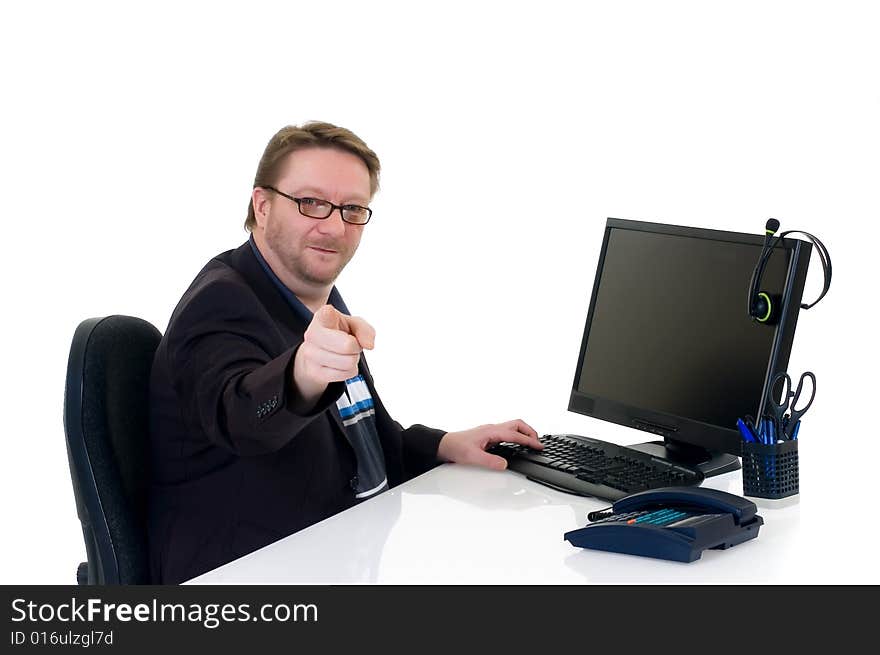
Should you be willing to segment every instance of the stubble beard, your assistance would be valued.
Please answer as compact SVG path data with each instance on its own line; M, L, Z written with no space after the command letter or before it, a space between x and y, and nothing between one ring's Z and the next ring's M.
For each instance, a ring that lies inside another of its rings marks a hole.
M278 256L282 263L291 275L309 284L320 286L332 285L353 256L356 248L350 252L346 252L344 246L340 243L326 243L302 244L298 251L296 247L290 245L279 232L270 229L266 231L265 236L267 244ZM338 266L329 273L320 274L309 266L306 252L308 245L335 250L341 258Z

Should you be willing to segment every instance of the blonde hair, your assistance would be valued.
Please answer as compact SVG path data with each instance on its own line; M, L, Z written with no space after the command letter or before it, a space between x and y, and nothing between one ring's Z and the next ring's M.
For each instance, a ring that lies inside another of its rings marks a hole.
M379 186L380 162L375 152L368 147L365 142L348 129L325 122L312 121L299 126L287 126L278 131L269 141L260 160L252 187L274 186L288 155L302 149L315 147L332 148L351 153L359 157L367 167L370 178L370 190L371 196L375 194ZM251 231L256 223L253 207L253 203L249 200L247 216L244 226L247 231Z

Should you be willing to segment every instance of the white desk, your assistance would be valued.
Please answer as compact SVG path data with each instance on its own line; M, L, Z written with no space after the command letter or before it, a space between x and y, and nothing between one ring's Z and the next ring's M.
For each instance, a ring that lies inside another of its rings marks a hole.
M879 580L874 548L876 541L855 527L839 532L851 518L842 515L843 525L829 514L839 505L840 495L812 495L805 502L803 469L800 495L777 501L754 499L765 522L757 538L724 551L705 551L700 560L689 564L574 548L562 538L564 532L585 525L587 512L609 506L607 501L570 495L539 485L512 471L496 472L448 463L377 497L190 581L197 584L564 584L605 583L610 584L875 583ZM703 485L742 495L740 471L708 479Z

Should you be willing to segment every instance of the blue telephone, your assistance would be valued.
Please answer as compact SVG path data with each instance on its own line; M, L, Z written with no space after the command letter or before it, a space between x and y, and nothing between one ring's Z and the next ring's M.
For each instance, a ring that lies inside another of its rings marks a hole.
M742 497L718 490L695 487L666 487L629 495L614 503L610 512L592 512L587 516L591 523L585 527L565 533L564 538L574 546L586 548L688 562L699 559L705 549L725 549L756 537L763 522L754 503Z

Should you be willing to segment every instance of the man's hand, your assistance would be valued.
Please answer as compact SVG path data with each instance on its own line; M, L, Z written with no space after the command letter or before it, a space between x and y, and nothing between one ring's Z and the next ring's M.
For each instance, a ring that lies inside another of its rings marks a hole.
M293 368L293 380L297 392L295 406L298 411L307 411L312 408L331 382L342 381L358 375L358 360L363 349L373 349L376 331L362 318L346 316L330 305L325 305L315 313L295 357Z
M461 432L449 432L441 439L438 449L438 457L444 461L476 465L498 470L508 467L505 458L485 452L486 448L493 444L501 442L511 442L521 444L538 450L543 449L543 444L539 441L537 432L522 420L516 419L505 423L485 425Z

